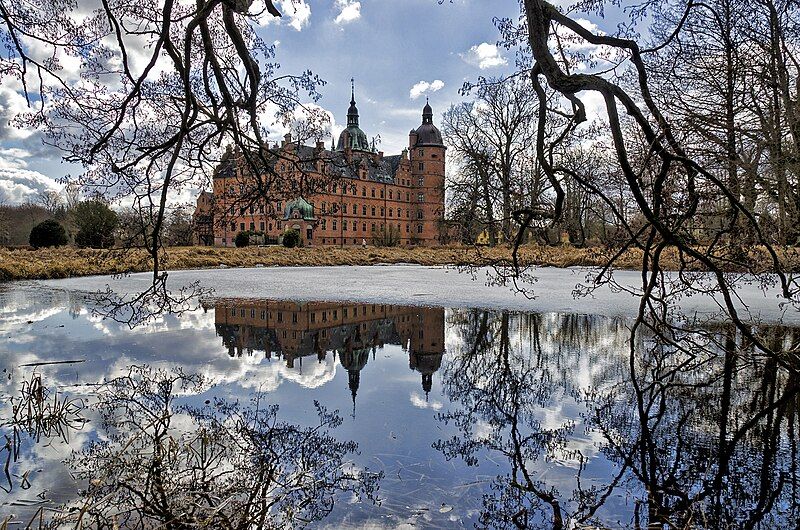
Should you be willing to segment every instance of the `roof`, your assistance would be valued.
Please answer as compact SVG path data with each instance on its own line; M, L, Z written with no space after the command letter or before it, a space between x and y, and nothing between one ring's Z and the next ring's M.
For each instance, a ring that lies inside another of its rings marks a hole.
M294 212L298 212L300 217L305 220L315 220L313 213L313 206L301 197L299 197L287 203L284 212L284 219L290 219L293 215Z

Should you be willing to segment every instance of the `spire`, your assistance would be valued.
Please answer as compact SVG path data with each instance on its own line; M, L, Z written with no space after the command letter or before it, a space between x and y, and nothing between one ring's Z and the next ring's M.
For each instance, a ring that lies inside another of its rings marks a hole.
M360 382L360 374L358 370L348 370L348 384L351 394L353 405L353 410L352 417L355 418L356 406L356 397Z
M422 119L423 117L422 124L433 124L433 112L431 107L429 104L427 96L426 98L426 104L423 110Z
M347 116L348 120L348 127L353 126L358 127L359 123L359 117L354 96L354 80L355 79L351 78L351 97L350 106L348 110Z

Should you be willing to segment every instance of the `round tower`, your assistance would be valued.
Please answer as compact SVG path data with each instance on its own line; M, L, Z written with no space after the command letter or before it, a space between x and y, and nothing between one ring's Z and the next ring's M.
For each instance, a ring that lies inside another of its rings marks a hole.
M411 204L413 219L412 239L425 246L437 245L440 240L440 221L444 219L445 159L446 148L443 142L441 133L433 123L433 111L427 100L422 115L422 124L409 134L409 153L414 190Z

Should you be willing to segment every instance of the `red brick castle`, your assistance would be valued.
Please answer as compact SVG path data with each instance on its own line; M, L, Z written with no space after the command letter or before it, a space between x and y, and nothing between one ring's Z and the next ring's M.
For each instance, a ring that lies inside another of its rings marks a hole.
M281 145L273 148L275 163L272 170L288 179L294 178L325 183L313 192L284 200L242 201L244 172L231 154L225 157L215 172L213 182L213 194L203 191L196 201L195 222L198 244L233 246L237 233L245 231L263 234L265 242L280 243L287 230L299 231L304 246L334 245L339 246L360 245L364 242L371 245L416 245L433 246L439 244L444 212L445 147L440 132L433 123L433 112L427 101L422 113L422 124L409 132L409 147L397 155L385 155L371 144L359 126L359 116L353 90L347 116L347 126L341 133L335 146L327 150L321 140L314 146L304 146L287 135Z

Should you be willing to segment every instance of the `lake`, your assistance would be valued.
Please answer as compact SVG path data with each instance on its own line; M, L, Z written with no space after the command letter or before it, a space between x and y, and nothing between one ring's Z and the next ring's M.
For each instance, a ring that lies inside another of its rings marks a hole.
M644 329L631 342L630 329L637 300L626 293L600 293L575 301L571 296L583 270L541 270L531 299L520 295L454 270L396 266L363 268L257 269L172 273L173 288L204 279L211 288L177 313L150 315L137 327L109 318L106 306L88 293L110 285L113 292L133 294L148 282L145 275L0 285L0 352L3 436L0 511L13 528L66 525L83 517L84 527L266 528L309 525L315 528L591 528L669 527L740 528L796 527L800 521L798 422L800 379L786 364L762 355L738 329L709 315L669 339ZM761 319L752 331L768 343L794 347L800 338L794 311L776 307L773 297L752 287L742 297ZM690 313L713 315L714 301L689 300Z

